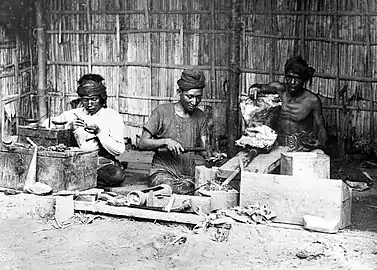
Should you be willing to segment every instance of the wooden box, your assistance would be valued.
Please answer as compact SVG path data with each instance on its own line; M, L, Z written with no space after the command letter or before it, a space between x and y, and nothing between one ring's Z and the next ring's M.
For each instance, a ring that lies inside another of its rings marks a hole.
M28 143L25 137L28 137L38 145L46 147L50 146L54 146L60 144L65 144L66 146L70 146L74 144L74 140L73 135L71 129L52 129L37 127L19 126L18 134L20 142Z
M351 224L351 214L352 198L351 189L341 180L319 178L316 176L311 177L308 174L306 177L300 176L277 175L271 174L261 174L245 171L241 172L240 201L240 205L243 206L250 204L259 203L267 206L272 210L276 212L277 216L274 221L293 224L303 225L303 215L309 215L318 216L318 217L338 220L338 228L341 229Z
M221 190L211 191L203 190L202 193L199 189L198 194L201 195L206 195L211 197L211 210L223 209L227 209L239 205L239 193L236 189L231 189L227 191ZM217 173L219 169L218 167L207 168L204 166L195 166L195 187L197 188L203 185L208 181L212 181L217 177Z
M38 151L37 160L37 181L47 184L56 192L62 190L80 190L95 187L97 183L97 171L98 152L96 151L67 151L63 152L47 151ZM33 148L15 147L12 151L0 150L0 187L11 188L22 190L33 154Z
M326 179L330 178L330 157L324 153L308 152L288 152L284 153L281 153L280 170L280 174L285 175L301 176L305 177L308 175L315 175L320 178L324 178Z

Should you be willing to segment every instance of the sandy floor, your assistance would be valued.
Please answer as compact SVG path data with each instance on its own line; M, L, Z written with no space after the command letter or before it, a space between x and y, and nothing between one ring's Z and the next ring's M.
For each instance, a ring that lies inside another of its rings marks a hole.
M306 231L298 227L294 229L280 228L262 225L248 225L236 224L229 230L229 239L226 243L213 241L214 228L210 228L206 233L194 234L190 227L176 224L166 224L81 214L76 214L66 229L53 229L50 213L43 212L43 207L30 208L26 205L30 200L25 199L26 195L6 196L0 193L0 238L0 255L1 269L377 269L377 233L376 226L363 222L357 224L350 229L343 230L337 234L325 234ZM369 211L368 215L373 217L376 225L377 210ZM307 258L300 259L297 254L304 254ZM45 202L38 198L38 203L42 206ZM353 220L359 216L353 215ZM368 201L372 197L366 196Z
M0 192L0 265L0 269L210 269L353 269L358 270L377 269L377 181L370 190L353 193L352 226L335 234L325 234L306 231L300 227L283 228L274 226L234 224L229 231L229 239L225 242L214 242L215 227L208 229L205 233L194 234L191 227L185 225L162 223L77 213L64 228L54 228L53 214L48 211L51 201L46 198L23 194L7 196ZM377 180L377 170L372 177Z

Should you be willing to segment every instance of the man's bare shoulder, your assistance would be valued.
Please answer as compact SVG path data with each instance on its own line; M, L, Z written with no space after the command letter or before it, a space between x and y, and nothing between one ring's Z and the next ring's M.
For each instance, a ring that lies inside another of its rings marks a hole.
M271 82L267 85L270 87L276 88L277 90L284 91L285 89L285 84L277 81L272 81L274 82Z
M307 89L305 89L304 94L306 99L307 99L314 103L320 103L320 99L318 95L315 93Z

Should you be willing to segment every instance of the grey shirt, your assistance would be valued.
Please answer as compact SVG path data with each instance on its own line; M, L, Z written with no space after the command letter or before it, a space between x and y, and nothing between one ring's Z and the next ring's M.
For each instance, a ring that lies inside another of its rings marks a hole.
M203 111L197 108L193 112L189 117L184 118L176 114L174 106L174 102L157 106L152 112L150 117L144 128L150 132L153 138L159 139L162 138L170 138L175 140L180 143L183 147L194 147L199 145L200 138L207 135L207 125L205 115ZM194 153L186 153L174 156L171 152L167 151L162 152L156 151L152 163L152 167L151 174L155 170L167 170L171 173L177 174L177 176L184 175L188 175L193 176L195 171L194 164Z

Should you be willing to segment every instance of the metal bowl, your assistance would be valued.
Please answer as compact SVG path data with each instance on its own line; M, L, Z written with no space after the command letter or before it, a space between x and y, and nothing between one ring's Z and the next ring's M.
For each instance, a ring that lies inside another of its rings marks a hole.
M52 122L54 125L61 126L67 124L67 121L58 121L52 120Z
M23 120L25 121L25 122L29 124L37 123L38 121L38 119L28 118Z

